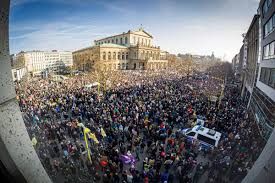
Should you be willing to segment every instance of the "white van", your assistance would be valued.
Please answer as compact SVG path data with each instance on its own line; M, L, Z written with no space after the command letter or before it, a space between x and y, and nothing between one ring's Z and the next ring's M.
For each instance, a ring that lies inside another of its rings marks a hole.
M200 125L197 125L192 128L189 128L181 130L181 131L188 139L189 140L193 142L195 139L199 141L202 148L212 148L217 147L219 142L221 138L221 133L211 129L204 127Z
M93 82L95 83L88 84L84 86L85 91L86 90L89 90L93 88L98 86L99 85L101 84L97 82Z

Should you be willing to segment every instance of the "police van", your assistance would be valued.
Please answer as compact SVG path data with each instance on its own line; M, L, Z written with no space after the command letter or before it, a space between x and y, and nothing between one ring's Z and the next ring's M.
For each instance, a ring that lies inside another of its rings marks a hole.
M198 140L202 148L206 148L207 149L217 147L219 142L221 138L221 133L211 129L205 127L201 125L197 125L192 128L189 128L181 130L181 131L188 139L188 140L193 142L197 140Z

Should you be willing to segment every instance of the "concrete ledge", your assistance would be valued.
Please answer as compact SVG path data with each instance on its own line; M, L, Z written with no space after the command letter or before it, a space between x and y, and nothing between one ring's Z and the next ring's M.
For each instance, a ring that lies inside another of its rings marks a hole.
M27 132L17 101L13 99L1 105L0 106L0 137L5 145L6 148L17 167L22 174L25 178L27 182L42 183L47 183L51 182L38 157L33 147Z

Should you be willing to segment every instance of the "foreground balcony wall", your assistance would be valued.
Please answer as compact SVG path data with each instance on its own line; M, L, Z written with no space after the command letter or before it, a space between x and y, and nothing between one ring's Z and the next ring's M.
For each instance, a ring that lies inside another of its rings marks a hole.
M252 168L248 173L242 182L243 183L274 183L275 181L275 142L275 131L274 129L264 148L262 152L257 160L254 164Z
M14 179L12 182L16 181L17 182L42 183L50 183L51 181L41 163L33 147L28 135L20 110L16 97L15 91L14 84L12 80L11 70L11 66L9 50L9 41L8 28L9 12L10 0L1 0L0 3L0 149L0 160L5 168Z

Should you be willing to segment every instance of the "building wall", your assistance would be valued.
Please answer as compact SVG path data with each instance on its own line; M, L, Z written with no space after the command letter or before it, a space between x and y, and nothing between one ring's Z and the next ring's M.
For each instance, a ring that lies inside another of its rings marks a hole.
M24 61L27 68L28 72L37 73L38 73L45 69L46 67L45 60L45 56L44 52L38 51L34 51L32 52L20 53L24 55Z
M152 46L153 37L142 29L135 31L128 31L128 32L94 41L95 45L91 47L83 49L73 52L74 68L82 70L84 63L91 62L95 65L100 64L107 69L145 69L149 66L151 66L147 68L155 68L159 69L166 68L168 62L167 58L168 52L161 52L160 47ZM93 57L94 55L98 55L98 59ZM156 67L152 66L156 64ZM127 42L124 41L127 40Z
M73 52L73 68L79 70L84 70L84 71L92 69L92 65L96 62L95 61L99 60L100 54L98 50L97 52L97 47L91 47L83 49Z
M72 53L70 52L65 52L49 51L43 52L45 51L31 51L27 52L22 52L18 53L16 58L22 62L24 62L25 66L27 69L27 71L33 73L34 75L39 74L40 74L47 69L54 71L57 71L61 66L63 67L72 66L73 64Z
M126 34L125 32L121 34L117 35L111 36L97 40L94 41L94 44L97 46L104 44L116 44L123 45L128 47L130 46L134 46L138 44L146 46L151 46L152 44L152 37L144 32L143 29L140 29L136 31L131 31L129 30Z
M242 96L246 105L248 105L250 101L252 92L253 92L253 88L255 84L258 58L260 44L259 46L259 15L254 15L253 19L247 32L244 41L245 39L247 50L247 57L245 66L243 70L242 74L245 75L245 80L243 81L243 85Z
M275 102L275 50L275 19L275 2L271 0L262 1L260 2L260 6L259 8L261 15L261 25L263 32L261 39L262 56L259 68L259 72L257 80L257 87L261 90L270 98ZM265 13L263 11L263 7L267 1L270 5L269 7ZM263 68L268 68L269 71L271 71L271 74L265 75L263 72ZM267 52L267 44L268 46L269 47L271 51ZM267 23L269 23L270 29L267 29ZM273 18L274 20L270 22L271 18ZM265 78L267 79L262 79Z
M268 140L269 137L274 127L275 123L275 55L275 41L273 46L270 46L275 39L275 16L273 16L275 11L275 1L269 0L261 0L259 7L260 19L259 17L260 26L258 30L260 35L259 39L260 47L260 51L259 55L261 55L259 65L259 69L257 69L257 65L251 65L254 67L248 67L252 70L258 71L258 74L254 74L252 78L257 76L256 85L254 86L252 95L251 99L251 103L249 107L255 117L255 120L257 123L261 133L264 139ZM269 25L274 28L267 29L267 24L272 17L274 17L274 25ZM259 62L259 57L256 55L250 55L251 59ZM263 7L268 1L270 5L268 9L267 7L265 13L263 12L264 8ZM266 50L266 44L270 48L268 52Z
M65 64L66 68L67 66L72 67L73 65L73 61L72 52L59 52L59 60L60 60Z
M130 33L130 41L131 45L135 45L139 44L145 46L150 46L148 47L152 46L152 41L153 41L152 37L151 37L146 34L141 30L133 32Z
M112 36L98 40L95 40L94 42L96 46L104 44L108 44L109 43L113 44L117 44L121 45L130 46L130 32L126 32L128 33L124 33L117 35Z

